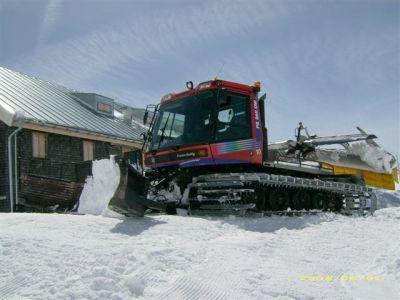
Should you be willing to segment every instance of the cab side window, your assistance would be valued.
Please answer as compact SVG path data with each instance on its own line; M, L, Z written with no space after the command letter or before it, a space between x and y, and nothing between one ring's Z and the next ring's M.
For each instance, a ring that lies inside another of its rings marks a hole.
M249 97L242 95L228 94L224 100L219 104L217 121L216 140L217 142L238 140L247 139L251 138L250 104Z

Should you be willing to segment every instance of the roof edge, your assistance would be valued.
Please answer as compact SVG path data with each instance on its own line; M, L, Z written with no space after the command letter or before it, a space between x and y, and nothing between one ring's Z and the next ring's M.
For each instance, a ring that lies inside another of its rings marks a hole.
M15 116L15 112L10 106L5 103L0 101L0 120L6 124L8 126L12 126Z
M107 135L84 130L80 129L45 123L43 124L35 122L29 122L29 120L25 120L25 122L13 122L12 126L33 130L69 136L76 137L84 139L100 141L107 142L118 145L128 146L136 148L142 148L142 141L133 139L127 139L111 135Z

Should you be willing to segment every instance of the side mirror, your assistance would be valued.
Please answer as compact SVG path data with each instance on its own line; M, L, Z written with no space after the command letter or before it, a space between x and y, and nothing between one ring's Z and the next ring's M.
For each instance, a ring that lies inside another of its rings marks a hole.
M146 125L147 124L148 116L148 111L146 110L143 117L143 124Z
M146 140L147 136L146 133L142 132L140 135L140 137L142 140Z

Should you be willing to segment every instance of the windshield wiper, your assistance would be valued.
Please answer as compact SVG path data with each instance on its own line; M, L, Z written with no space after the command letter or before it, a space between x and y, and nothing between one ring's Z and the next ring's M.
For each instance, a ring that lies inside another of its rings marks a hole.
M157 146L157 151L160 147L160 145L164 138L165 131L169 120L169 118L171 114L172 113L169 113L165 124L162 129L162 133L160 137L160 139Z

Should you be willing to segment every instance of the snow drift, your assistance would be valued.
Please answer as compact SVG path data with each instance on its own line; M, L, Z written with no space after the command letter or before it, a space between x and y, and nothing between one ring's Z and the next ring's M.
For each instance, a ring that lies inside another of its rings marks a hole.
M358 156L366 163L374 169L382 172L391 174L394 167L395 167L394 162L394 157L389 153L383 149L375 146L370 145L365 142L354 142L349 144L347 151L351 154Z
M120 174L119 168L113 157L115 156L111 156L110 159L105 159L93 161L92 171L92 175L87 178L81 195L79 201L78 213L97 215L110 216L118 216L120 215L108 209L108 204L111 198L114 194L119 184Z

